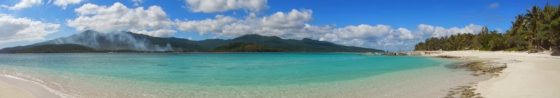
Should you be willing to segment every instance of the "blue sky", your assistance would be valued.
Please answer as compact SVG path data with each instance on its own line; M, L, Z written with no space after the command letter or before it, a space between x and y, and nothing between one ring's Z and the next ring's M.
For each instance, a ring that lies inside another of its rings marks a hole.
M17 19L26 19L32 22L39 22L43 24L58 25L54 30L39 30L39 32L47 32L46 35L21 41L16 40L23 36L14 36L6 39L11 41L0 41L0 47L23 45L70 35L81 31L78 27L96 27L92 24L78 23L77 17L97 17L80 15L75 10L87 4L110 7L114 6L116 2L120 2L128 9L135 9L141 6L143 11L152 6L160 7L165 14L166 20L161 24L172 23L165 27L148 27L148 29L131 24L121 27L134 29L138 31L146 31L148 35L152 34L156 36L189 38L195 40L200 40L210 38L230 38L241 35L254 33L263 35L280 36L284 38L298 39L303 37L332 42L340 44L391 50L410 50L414 44L430 37L444 36L459 33L477 33L472 31L480 26L486 26L501 31L508 30L515 16L524 13L533 5L543 6L548 2L554 5L560 4L558 0L447 0L267 0L233 0L237 5L230 8L212 9L200 9L196 12L194 6L205 6L189 4L189 0L141 0L135 5L135 0L59 0L69 2L75 1L66 5L55 4L58 0L26 0L28 1L42 1L37 4L22 8L12 7L25 0L1 0L0 14L5 15L4 19L13 21ZM205 20L212 21L218 20L217 16L229 17L235 20L220 24L216 22L217 28L213 28L209 31L202 27L193 27L182 23L189 23L199 25ZM246 30L247 33L229 32L227 26L238 27L267 28L262 30ZM170 34L156 34L151 31L162 28L174 33ZM207 2L207 4L219 4L212 3L224 0L192 0L199 2ZM75 20L76 25L69 26L69 20ZM15 32L0 31L1 35ZM257 4L249 4L250 1L261 1ZM287 15L275 17L278 12ZM421 24L429 28L427 29L419 28ZM1 26L0 29L6 30L11 28ZM252 19L247 18L254 14L256 18ZM310 30L308 27L323 28ZM262 26L275 23L279 24L268 26ZM276 19L288 22L272 21ZM259 21L271 21L269 22L255 23ZM122 30L118 28L107 28L109 29ZM288 14L294 14L292 19ZM5 26L11 23L4 23ZM96 29L106 29L100 27Z

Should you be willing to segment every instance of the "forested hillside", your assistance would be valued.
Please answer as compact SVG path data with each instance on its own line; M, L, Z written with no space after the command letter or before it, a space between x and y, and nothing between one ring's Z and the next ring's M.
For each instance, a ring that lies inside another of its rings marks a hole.
M263 36L255 34L246 35L231 39L211 39L196 41L179 38L174 38L154 37L146 35L129 32L102 33L95 31L89 30L87 31L69 36L25 46L10 47L2 49L0 49L0 53L63 53L86 52L382 52L382 50L367 48L340 45L329 42L314 40L305 38L300 40L296 39L284 39L274 36Z

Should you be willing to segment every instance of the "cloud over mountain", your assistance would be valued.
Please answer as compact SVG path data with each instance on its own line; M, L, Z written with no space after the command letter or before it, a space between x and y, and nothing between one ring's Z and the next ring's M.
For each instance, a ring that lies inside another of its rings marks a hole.
M174 24L168 17L161 7L157 6L151 6L146 9L142 7L133 8L129 8L122 4L117 2L110 6L102 6L94 4L88 3L74 10L78 15L76 19L67 20L67 25L75 28L79 31L89 30L93 30L106 33L111 32L129 31L137 33L160 37L168 37L172 36L176 32L173 28Z
M0 14L0 44L11 43L9 42L31 41L40 40L44 39L47 35L53 33L53 32L57 32L60 26L59 24L47 23L26 18L21 18L15 17L10 15Z
M254 14L251 14L243 19L238 19L233 17L218 15L214 19L196 20L183 20L177 21L178 26L179 30L187 32L197 32L201 34L213 33L218 36L223 37L234 37L249 34L256 34L270 36L278 36L290 38L298 38L309 37L304 35L308 33L312 33L305 29L308 21L312 20L311 14L311 10L295 10L295 9L288 12L277 12L269 16L258 17Z

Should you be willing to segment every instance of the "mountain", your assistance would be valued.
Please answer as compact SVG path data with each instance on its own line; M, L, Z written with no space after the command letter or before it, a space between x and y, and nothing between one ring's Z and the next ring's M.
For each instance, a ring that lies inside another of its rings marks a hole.
M0 52L15 53L65 53L84 52L91 52L96 51L95 49L87 47L81 45L71 44L44 44L46 45L41 45L25 46L21 46L9 48L5 48L1 50L0 51Z
M129 32L107 33L101 33L89 30L78 34L30 45L6 48L0 50L3 53L52 53L75 52L383 52L380 50L365 48L339 45L332 43L323 41L319 41L305 38L301 40L288 39L284 39L274 36L248 35L241 36L233 39L210 39L198 41L172 37L168 38L156 37Z

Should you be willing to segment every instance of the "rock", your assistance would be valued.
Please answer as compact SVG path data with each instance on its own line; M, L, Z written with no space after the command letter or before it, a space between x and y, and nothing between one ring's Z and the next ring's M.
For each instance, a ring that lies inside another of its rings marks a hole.
M550 55L555 56L560 56L560 50L557 46L557 48L553 48L552 50L552 54Z
M386 52L382 55L391 56L407 56L407 54L406 53L398 52Z
M473 71L472 75L474 76L478 76L488 74L497 76L503 69L507 68L507 64L505 63L494 62L486 61L473 61L471 62L467 62L463 64L455 64L455 66L450 66L447 68L466 68L471 71Z
M475 91L476 89L471 86L458 86L460 87L452 88L444 98L483 98L480 93L476 93Z
M453 56L445 55L441 55L439 56L435 56L441 58L455 59L457 59L461 57Z
M540 50L532 49L527 51L529 52L527 53L538 53L539 51Z

